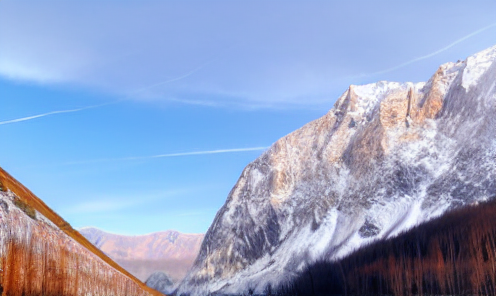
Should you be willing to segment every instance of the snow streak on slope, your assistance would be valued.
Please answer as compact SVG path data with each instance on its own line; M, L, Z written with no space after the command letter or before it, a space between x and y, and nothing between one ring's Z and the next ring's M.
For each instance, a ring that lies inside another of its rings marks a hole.
M191 271L181 285L178 292L199 295L213 292L224 293L262 292L269 285L273 285L290 278L309 263L324 257L337 259L372 241L393 236L417 224L431 219L451 209L491 198L496 195L496 46L461 62L443 64L427 83L410 83L382 82L361 86L350 86L328 113L278 141L267 151L246 167L205 236L199 256Z

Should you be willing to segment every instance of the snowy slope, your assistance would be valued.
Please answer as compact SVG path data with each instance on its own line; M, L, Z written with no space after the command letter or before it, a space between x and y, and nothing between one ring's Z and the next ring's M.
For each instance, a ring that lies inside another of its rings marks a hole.
M350 86L327 114L279 140L257 159L246 167L205 236L197 261L179 288L178 293L202 295L214 292L225 293L262 292L269 285L274 285L291 277L308 263L323 257L337 259L372 241L392 236L456 207L496 197L496 45L461 62L443 64L427 83L410 83L382 82L361 86Z

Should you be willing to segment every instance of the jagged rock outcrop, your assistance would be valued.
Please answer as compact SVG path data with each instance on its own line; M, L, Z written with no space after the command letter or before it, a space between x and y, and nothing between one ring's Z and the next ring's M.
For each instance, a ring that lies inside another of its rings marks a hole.
M309 263L324 257L337 259L370 242L392 236L454 208L490 199L496 195L496 46L470 57L466 61L443 64L427 83L410 83L382 82L360 86L350 86L327 114L279 140L257 159L246 167L207 232L198 257L192 269L178 289L178 294L190 294L262 292L270 285L274 285L292 277Z
M174 288L174 283L172 279L166 274L163 272L159 271L152 274L151 274L149 278L145 282L147 286L165 294L169 294L173 292Z
M78 231L93 244L125 269L142 281L145 282L154 272L159 271L165 272L176 282L180 282L191 267L198 254L204 234L185 234L171 230L144 235L132 236L128 236L109 233L93 227L85 227Z

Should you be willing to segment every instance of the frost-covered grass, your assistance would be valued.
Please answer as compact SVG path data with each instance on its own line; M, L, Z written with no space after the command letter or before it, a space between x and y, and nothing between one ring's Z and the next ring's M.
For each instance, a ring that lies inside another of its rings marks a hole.
M59 295L70 296L91 295L95 296L126 295L146 296L151 294L136 283L118 271L70 237L40 214L36 212L34 208L21 200L11 192L0 192L1 205L0 210L0 286L3 291L2 295L17 296ZM40 219L35 220L36 214Z

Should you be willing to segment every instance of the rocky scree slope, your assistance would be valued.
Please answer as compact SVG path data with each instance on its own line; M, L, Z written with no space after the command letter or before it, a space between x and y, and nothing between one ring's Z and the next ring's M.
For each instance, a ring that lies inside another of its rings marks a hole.
M496 46L468 58L462 62L443 64L427 83L410 83L382 82L360 86L350 86L327 114L279 140L257 159L245 168L224 205L217 214L205 237L197 260L178 290L178 294L190 294L262 292L269 286L288 280L310 263L322 258L338 259L373 241L390 237L452 209L486 200L496 194Z
M185 234L171 230L144 235L132 236L128 236L109 233L93 227L86 227L78 230L93 244L125 269L142 281L145 282L154 272L159 271L165 272L175 282L180 282L191 267L198 254L204 234Z

